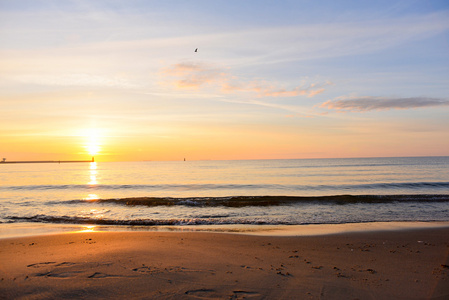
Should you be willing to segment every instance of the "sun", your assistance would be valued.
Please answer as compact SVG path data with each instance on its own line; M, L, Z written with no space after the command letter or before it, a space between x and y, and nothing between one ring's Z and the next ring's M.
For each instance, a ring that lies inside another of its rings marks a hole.
M100 146L96 143L94 142L90 142L86 147L86 148L88 152L91 156L94 156L98 154L100 150Z
M86 143L84 147L89 154L89 155L94 156L98 154L101 150L101 144L100 139L101 139L99 131L94 129L88 129L84 135L86 138Z

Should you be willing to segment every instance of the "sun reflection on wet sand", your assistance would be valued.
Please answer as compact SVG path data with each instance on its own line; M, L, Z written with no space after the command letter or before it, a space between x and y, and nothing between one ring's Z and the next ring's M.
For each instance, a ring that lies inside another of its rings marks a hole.
M97 226L93 225L86 225L88 226L83 226L81 229L81 230L75 232L81 232L79 233L86 232L94 232L98 231L96 229Z

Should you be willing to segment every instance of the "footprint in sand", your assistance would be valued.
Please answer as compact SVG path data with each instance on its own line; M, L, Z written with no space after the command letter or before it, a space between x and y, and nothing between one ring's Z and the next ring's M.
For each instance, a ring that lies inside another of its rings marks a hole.
M124 277L119 275L104 274L106 273L95 272L95 273L87 277L90 278L113 278Z
M60 263L54 266L60 267L58 266L69 266L76 265L76 263L68 262L64 262Z
M246 299L254 297L258 297L262 296L259 293L240 290L232 291L232 294L227 297L212 289L198 289L196 290L190 290L185 292L185 294L191 297L198 299L221 299L225 298L232 299Z
M150 273L156 271L155 268L151 269L151 268L147 266L143 266L141 267L140 267L132 269L132 271L144 273Z
M62 272L54 272L50 271L50 272L39 273L33 274L34 276L39 277L46 277L63 278L68 278L77 276L79 273L83 273L80 271Z
M36 263L28 265L27 266L27 267L31 267L36 268L47 266L52 264L56 264L56 262L42 262L40 263Z
M62 266L68 266L75 265L75 263L69 262L63 262L58 264L55 262L43 262L39 263L36 263L28 265L26 266L29 267L38 268L47 266L52 265L53 265L57 267Z
M242 291L233 291L233 293L230 298L231 299L245 299L254 297L258 297L261 296L260 294L256 292Z
M26 267L33 268L42 268L46 267L45 269L38 273L31 274L31 276L39 277L62 278L69 278L85 276L88 278L101 278L124 277L120 275L113 275L99 272L91 273L93 268L102 267L112 265L108 262L100 263L84 263L62 262L59 263L55 262L41 262L39 263L31 264Z
M199 289L195 290L190 290L185 292L185 294L195 298L202 299L218 299L222 298L215 290L211 289Z

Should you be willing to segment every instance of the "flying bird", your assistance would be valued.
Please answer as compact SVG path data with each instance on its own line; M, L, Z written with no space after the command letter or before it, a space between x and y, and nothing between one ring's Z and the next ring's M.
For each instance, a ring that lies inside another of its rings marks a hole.
M196 48L194 52L198 52L198 48Z

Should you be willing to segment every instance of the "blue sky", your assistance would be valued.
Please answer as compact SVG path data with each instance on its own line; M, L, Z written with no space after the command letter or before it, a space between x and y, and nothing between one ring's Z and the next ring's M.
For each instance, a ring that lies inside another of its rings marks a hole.
M5 137L0 145L5 156L28 157L85 155L83 141L96 136L105 160L176 159L186 156L201 159L291 158L316 157L449 155L449 5L447 1L20 1L0 1L0 91L0 102L6 115L0 122L0 134Z

